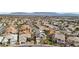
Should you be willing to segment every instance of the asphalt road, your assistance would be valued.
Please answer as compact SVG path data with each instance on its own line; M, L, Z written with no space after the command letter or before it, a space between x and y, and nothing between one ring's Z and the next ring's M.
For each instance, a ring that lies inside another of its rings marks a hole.
M15 46L13 47L52 47L54 46L46 45L17 45Z

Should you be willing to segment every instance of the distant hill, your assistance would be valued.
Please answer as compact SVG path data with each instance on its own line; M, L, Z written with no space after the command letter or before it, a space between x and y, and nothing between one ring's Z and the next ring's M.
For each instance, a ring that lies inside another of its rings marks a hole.
M24 16L22 15L27 16L27 15L30 16L79 16L79 14L73 13L62 13L50 12L35 12L31 13L23 12L11 12L13 13L4 14L0 14L1 15L13 15L22 16L20 15Z

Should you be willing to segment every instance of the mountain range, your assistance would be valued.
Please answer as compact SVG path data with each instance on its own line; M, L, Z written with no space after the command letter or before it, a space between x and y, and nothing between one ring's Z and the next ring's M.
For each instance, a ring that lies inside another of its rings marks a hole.
M18 16L79 16L79 14L77 13L63 13L51 12L34 12L30 13L24 12L13 12L9 13L5 13L3 14L1 13L0 15L6 16L9 15L15 16L13 15Z

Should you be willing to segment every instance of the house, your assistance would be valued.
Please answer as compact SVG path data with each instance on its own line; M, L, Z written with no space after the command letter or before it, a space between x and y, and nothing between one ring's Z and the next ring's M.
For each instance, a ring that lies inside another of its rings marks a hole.
M61 33L59 32L61 31L56 31L54 38L57 39L59 40L57 41L62 40L60 41L65 42L65 35Z
M9 26L7 26L5 30L5 33L3 34L7 35L13 33L17 33L17 31L15 27L16 26L11 25Z
M26 43L27 37L25 34L21 34L20 36L19 34L19 43L21 44Z
M75 45L75 46L79 46L79 37L68 37L67 39L70 43L71 45L71 43Z
M2 42L3 38L3 36L0 36L0 42Z
M77 42L79 42L79 37L68 37L67 40Z
M4 42L5 46L10 39L10 45L14 45L16 43L17 39L17 33L16 35L17 31L14 26L10 25L7 27L6 28L3 35L4 39L3 38L2 42L3 44Z
M39 37L42 39L46 39L46 33L45 35L44 31L40 30Z
M31 29L29 25L24 25L26 24L22 25L19 31L19 37L20 43L25 43L27 39L27 38L31 38L32 33Z
M0 23L0 33L4 32L5 28L5 24L4 23Z
M22 25L20 29L19 27L19 33L22 34L31 34L31 27L28 25Z
M10 41L10 45L15 45L15 44L17 41L17 35L15 34L8 34L10 35L6 35L2 36L4 37L2 41L2 43L4 43L6 45L9 39Z

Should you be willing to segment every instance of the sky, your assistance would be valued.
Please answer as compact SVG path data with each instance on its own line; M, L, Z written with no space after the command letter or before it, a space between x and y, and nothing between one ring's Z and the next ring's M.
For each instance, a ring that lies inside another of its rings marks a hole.
M64 13L69 12L78 13L79 11L79 0L0 0L0 13L4 13L15 12L53 12Z

